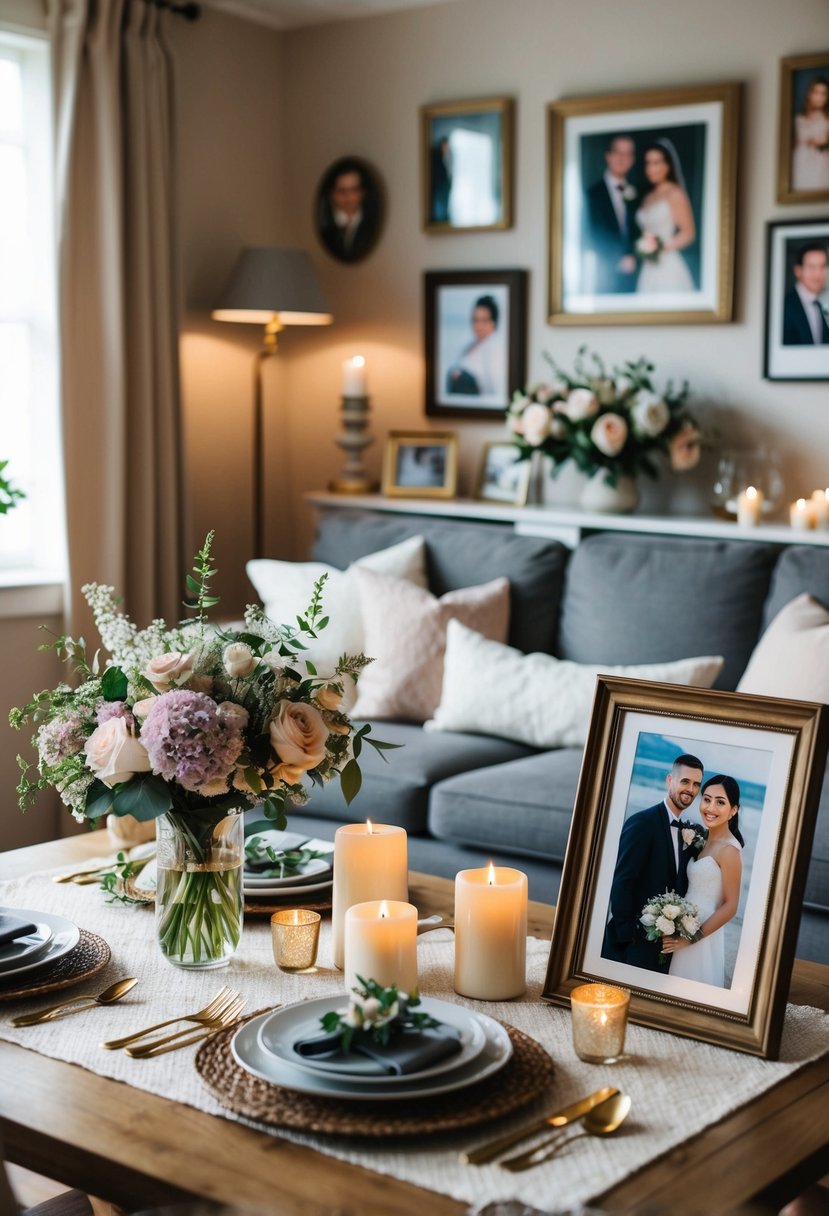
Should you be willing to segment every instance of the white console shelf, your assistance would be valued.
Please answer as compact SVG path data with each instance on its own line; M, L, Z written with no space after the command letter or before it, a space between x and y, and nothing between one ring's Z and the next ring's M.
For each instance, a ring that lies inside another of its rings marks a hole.
M576 508L534 506L518 507L465 499L450 499L387 497L379 494L363 495L343 495L313 490L305 496L308 502L320 509L356 508L393 514L417 515L513 524L516 533L553 538L570 547L575 547L586 532L617 531L629 533L698 537L714 539L758 541L775 544L801 544L829 547L829 530L796 531L784 523L765 523L755 527L740 527L736 523L703 516L618 515L587 512Z

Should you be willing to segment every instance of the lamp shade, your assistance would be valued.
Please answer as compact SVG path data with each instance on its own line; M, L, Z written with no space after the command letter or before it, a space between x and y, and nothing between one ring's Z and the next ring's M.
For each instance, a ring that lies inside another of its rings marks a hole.
M280 325L330 324L332 320L311 261L305 251L280 247L254 247L244 249L217 307L212 313L214 320L266 324L276 321Z

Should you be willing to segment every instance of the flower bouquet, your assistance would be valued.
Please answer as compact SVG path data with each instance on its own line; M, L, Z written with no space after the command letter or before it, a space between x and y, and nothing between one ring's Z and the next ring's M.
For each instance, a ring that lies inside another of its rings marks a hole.
M664 246L661 238L650 232L646 232L637 240L634 247L636 255L643 261L657 262Z
M678 390L669 382L662 394L655 391L651 377L654 367L644 357L609 371L596 353L587 360L587 347L581 347L575 362L573 375L562 371L549 355L544 355L553 373L552 380L515 393L507 412L507 426L522 458L529 458L536 450L551 456L555 472L569 459L588 477L599 473L614 488L621 476L635 477L640 471L656 479L659 471L658 457L666 457L674 471L691 470L699 461L701 433L695 421L685 406L689 390L686 382Z
M37 694L27 706L10 711L11 726L36 725L37 778L30 778L31 765L20 756L19 804L24 811L42 789L54 787L77 821L97 821L109 813L156 821L158 841L157 925L161 948L170 960L188 966L219 965L235 950L241 931L243 849L240 811L254 804L281 829L289 804L307 801L306 779L320 784L338 775L347 803L359 792L361 780L358 758L364 740L382 752L392 746L369 737L370 725L356 729L342 710L343 680L358 675L370 660L361 655L341 657L334 671L321 676L301 654L327 622L322 610L323 577L315 587L312 602L296 628L271 622L257 605L247 606L244 631L224 630L208 622L205 611L218 602L210 593L212 533L208 534L187 582L195 617L170 629L161 619L140 630L117 607L112 587L90 584L83 588L109 659L89 658L83 641L61 636L50 645L74 667L75 681Z
M698 907L672 891L667 891L648 901L641 913L640 920L648 941L661 941L666 937L678 937L689 942L695 942L702 937ZM659 961L664 963L668 956L664 952L660 952Z

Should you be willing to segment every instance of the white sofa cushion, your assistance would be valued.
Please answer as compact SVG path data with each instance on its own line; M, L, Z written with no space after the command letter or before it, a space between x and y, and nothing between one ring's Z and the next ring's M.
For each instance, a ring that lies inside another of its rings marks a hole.
M807 701L829 703L829 609L805 592L789 602L774 618L754 649L738 687L739 692Z

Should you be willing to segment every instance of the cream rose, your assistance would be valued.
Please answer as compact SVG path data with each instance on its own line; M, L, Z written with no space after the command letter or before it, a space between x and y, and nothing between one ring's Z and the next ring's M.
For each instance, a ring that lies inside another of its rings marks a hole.
M697 918L693 916L687 915L681 921L682 926L689 935L693 936L699 929L699 922Z
M673 921L664 916L659 916L656 921L656 927L662 936L669 936L675 934L675 926Z
M270 736L272 748L284 764L305 771L318 765L325 758L325 745L329 731L319 711L313 706L298 702L283 701L279 704L277 716L270 724Z
M155 702L155 697L148 697L138 701L133 705L132 710L133 715L137 720L142 721L147 716Z
M545 405L534 402L528 406L523 415L522 423L524 439L532 446L537 447L541 445L550 433L552 418L550 409Z
M631 406L631 414L635 430L640 434L649 437L654 438L662 433L670 420L670 412L664 400L652 392L645 390L640 390L633 399Z
M673 471L687 471L696 467L700 458L700 433L697 427L690 421L686 421L669 442L670 465Z
M609 412L599 417L591 428L590 437L594 445L605 455L612 458L620 453L624 447L628 436L628 428L624 419L617 414Z
M111 718L96 729L87 740L84 748L87 764L99 780L110 788L127 781L136 773L150 771L151 765L146 749L138 739L131 734L127 722L122 718Z
M646 927L653 926L656 922L656 917L651 913L645 912L640 918L640 923Z
M329 684L322 686L315 691L315 698L317 702L323 709L335 712L339 710L342 704L342 695L336 685Z
M223 652L223 663L226 673L232 678L243 677L251 674L258 665L259 661L250 648L245 643L235 642L226 646Z
M680 832L683 841L686 846L690 846L694 843L695 833L694 828L683 828Z
M680 914L681 910L680 906L676 905L665 904L663 907L663 916L669 919L673 922Z
M271 770L274 777L288 785L294 785L299 783L302 779L306 770L299 766L291 765L284 763L280 763Z
M151 659L142 673L158 692L165 692L184 683L192 674L195 661L195 657L193 653L170 652Z
M578 422L592 417L598 412L599 402L595 393L585 387L572 390L563 406L557 407L559 412L563 413L573 422Z

